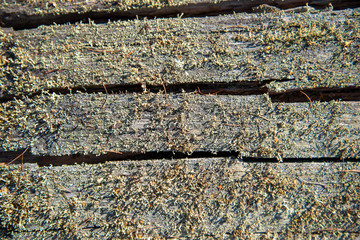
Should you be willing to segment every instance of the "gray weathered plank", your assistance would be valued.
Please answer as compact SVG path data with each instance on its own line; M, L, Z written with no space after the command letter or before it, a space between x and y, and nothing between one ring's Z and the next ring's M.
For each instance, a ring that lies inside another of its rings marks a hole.
M185 0L163 1L151 0L143 1L129 0L120 2L112 0L90 1L77 0L69 1L54 0L50 2L42 1L34 1L4 0L0 6L0 26L5 27L13 27L17 29L36 27L43 24L48 25L55 23L59 24L84 20L89 18L104 21L108 19L126 19L139 17L174 17L181 14L186 17L203 15L214 15L237 12L251 12L253 8L263 4L270 4L280 8L291 8L305 5L306 4L319 8L327 8L331 2L335 8L340 9L355 7L360 5L353 1L336 0L331 1L327 0L318 1L290 0L257 0L253 1L241 0L224 1L206 0Z
M274 103L268 95L232 96L201 95L201 89L193 93L146 93L146 85L189 83L232 82L274 80L266 86L272 91L322 87L359 87L359 9L339 12L292 14L282 12L264 15L240 14L210 18L153 20L118 22L101 25L89 24L43 27L37 29L5 33L1 31L0 76L1 89L0 122L0 237L21 239L78 238L110 239L119 238L254 238L307 239L312 237L324 239L357 239L360 233L359 176L360 163L245 163L238 159L230 158L181 160L161 159L161 153L156 161L132 162L115 162L106 164L41 167L31 164L5 166L15 153L29 147L30 158L54 156L64 159L76 153L85 158L93 154L101 154L100 159L110 159L104 153L112 151L112 160L116 160L115 152L135 153L140 152L174 151L191 153L195 151L214 152L238 152L240 156L287 158L302 159L322 158L356 160L360 158L360 102L342 102ZM37 91L92 86L128 85L143 84L144 93L104 94L99 93L41 94Z
M359 9L351 10L330 12L293 14L283 12L274 14L261 15L249 14L238 14L204 18L140 20L115 22L101 25L89 24L45 26L30 30L18 31L2 35L3 39L1 61L3 66L0 75L1 90L0 97L28 94L47 89L67 89L81 86L88 87L93 86L131 84L156 85L166 84L211 82L230 82L274 80L267 85L271 91L280 91L301 88L360 86L359 60Z
M2 104L1 147L2 151L16 151L30 146L32 154L39 155L61 156L76 154L102 154L108 151L133 152L173 151L191 153L195 151L215 152L222 151L237 151L242 156L289 158L316 158L321 157L360 158L360 103L354 102L272 103L267 95L250 96L202 95L193 93L173 94L107 94L88 94L80 93L67 95L44 95L33 99L12 101Z
M26 164L22 171L20 164L0 169L1 186L0 203L0 226L7 229L8 237L19 239L60 238L84 239L145 238L181 238L258 239L262 237L286 239L306 239L310 238L329 239L357 239L360 233L359 174L360 168L359 163L246 163L235 159L220 158L216 159L197 159L172 161L168 159L142 162L121 162L92 165L80 165L53 167L42 167Z

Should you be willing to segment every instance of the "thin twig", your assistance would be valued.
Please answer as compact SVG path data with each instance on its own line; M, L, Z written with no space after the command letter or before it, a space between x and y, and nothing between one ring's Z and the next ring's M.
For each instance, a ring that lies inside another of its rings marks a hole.
M226 92L226 90L222 89L219 90L215 92L211 92L211 91L206 92L206 93L201 91L199 87L197 87L198 91L196 92L199 93L201 95L217 95L217 94L222 92Z
M162 79L160 72L157 70L155 70L158 76L157 80L160 82L162 82L162 84L164 91L167 104L166 106L170 106L168 99L166 88L163 80Z
M122 154L124 153L122 152L110 150L104 150L103 152L111 153Z
M251 28L247 26L237 25L233 25L235 26L229 26L225 27L225 29L232 28L240 28L248 30L251 30Z
M303 184L316 185L318 185L322 187L326 190L328 189L326 188L325 184L320 183L316 182L312 182L306 181L300 178L296 178Z
M305 96L308 100L310 103L310 109L312 106L312 101L310 97L304 92L302 91L298 91L301 93L304 95L305 95Z
M50 73L59 71L62 69L53 69L51 70L50 70L40 75L42 77Z
M339 228L327 228L323 229L319 229L312 232L314 233L317 233L331 231L338 231L343 232L346 230Z
M322 70L326 72L335 73L339 73L336 71L327 69L323 67L318 63L314 61L309 60L305 60L313 64L315 64Z
M120 60L120 63L125 59L129 57L134 51L134 50L130 52L126 55Z
M272 121L260 115L255 114L251 114L251 112L249 115L255 116L263 119L270 122Z
M326 145L326 147L327 149L330 145L335 136L336 133L337 135L337 132L341 130L343 127L344 126L342 126L338 128L332 135L328 141Z
M95 217L90 217L86 219L80 223L77 227L78 228L84 229L85 228L80 227L84 224L89 222Z
M167 106L170 106L168 99L166 88L164 83L162 83L162 85L164 89L165 96L167 104Z
M223 125L228 126L239 127L243 127L243 125L237 124L232 124L226 123Z
M201 92L200 88L198 87L197 86L198 91L197 92L201 95L208 95L206 94Z
M90 48L88 48L88 50L93 52L100 53L115 53L120 51L122 50L101 50Z
M105 84L103 84L104 90L105 88L106 96L105 101L101 109L102 110L103 110L107 102L108 96L108 92Z
M340 170L337 172L347 172L360 173L360 170Z
M12 164L14 162L25 154L29 148L28 146L21 154L8 163L6 164L8 165Z
M209 41L214 45L215 45L215 42L209 37L208 36Z

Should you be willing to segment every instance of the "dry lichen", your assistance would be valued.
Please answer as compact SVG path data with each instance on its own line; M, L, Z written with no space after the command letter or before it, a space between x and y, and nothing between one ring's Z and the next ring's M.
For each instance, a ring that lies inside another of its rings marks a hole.
M101 154L107 151L132 152L174 151L189 153L196 151L214 152L223 151L238 151L241 156L268 157L277 157L280 161L282 157L327 157L356 158L360 156L359 104L342 102L284 103L272 103L267 96L206 96L194 93L172 94L116 94L112 95L79 93L64 95L43 95L36 98L13 101L1 104L1 148L6 151L16 151L29 146L33 154L59 156L77 154Z
M191 0L178 0L174 1L170 0L120 0L122 1L114 0L88 1L75 1L53 0L49 1L39 0L15 1L11 0L4 0L0 8L7 9L16 9L19 7L26 9L26 13L29 15L63 14L76 13L94 12L99 11L111 13L117 11L125 11L134 9L151 8L162 8L166 7L183 5L195 2ZM212 3L216 3L220 1L217 0L212 0Z
M165 159L159 161L110 163L97 165L65 166L49 168L39 168L27 164L21 172L20 166L0 169L1 205L1 226L11 236L17 238L31 237L36 238L59 238L64 236L74 238L100 238L104 239L117 238L179 238L183 237L200 238L212 237L217 239L240 238L258 239L277 236L284 239L297 237L302 238L316 237L327 239L355 238L359 231L359 181L358 174L344 171L359 168L359 163L334 163L266 164L243 163L233 159L218 158L210 160L201 159L185 160L177 162Z
M14 33L11 46L5 52L16 55L17 64L6 70L8 77L0 79L3 86L2 95L27 93L52 88L62 88L108 84L149 84L153 85L200 82L224 82L276 80L269 84L270 90L281 91L288 89L301 88L359 86L359 19L356 15L357 10L332 13L319 13L257 15L241 14L204 18L140 20L112 22L102 25L89 24L44 26L34 30L25 30Z

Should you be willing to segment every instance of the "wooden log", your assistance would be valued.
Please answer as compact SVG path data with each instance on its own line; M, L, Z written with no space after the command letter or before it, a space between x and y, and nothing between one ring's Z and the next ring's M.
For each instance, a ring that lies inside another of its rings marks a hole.
M360 233L359 202L359 163L245 163L232 158L198 159L172 161L168 159L142 162L121 162L92 165L78 165L40 168L33 164L12 166L0 169L1 189L0 213L1 225L8 233L1 238L31 239L70 238L76 239L153 238L242 238L260 239L264 237L287 239L298 238L345 239L356 239Z
M0 77L2 87L0 97L2 101L10 100L14 97L39 95L43 90L57 93L82 90L105 92L104 85L109 89L116 88L125 91L133 86L141 90L150 86L174 88L179 92L189 84L197 90L196 84L223 83L244 84L258 86L258 92L281 92L293 89L340 88L359 87L359 23L359 9L335 12L323 12L316 14L305 13L299 14L283 13L260 15L239 14L205 18L139 20L109 23L102 25L89 24L49 26L31 30L18 31L2 35L5 41L1 46L3 70ZM220 88L213 87L215 92L219 92Z

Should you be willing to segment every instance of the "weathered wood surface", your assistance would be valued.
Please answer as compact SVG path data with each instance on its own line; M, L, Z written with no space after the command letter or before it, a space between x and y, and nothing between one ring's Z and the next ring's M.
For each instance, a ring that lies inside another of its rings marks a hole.
M32 30L0 32L1 63L0 144L0 237L21 239L58 238L86 239L147 238L201 238L246 239L254 238L307 239L312 237L323 239L356 239L360 237L359 173L360 141L360 101L311 101L305 90L301 93L308 102L299 102L290 95L284 102L273 101L276 92L323 88L328 90L333 88L359 97L359 9L334 12L292 14L285 12L261 15L239 14L207 18L140 20L107 23L103 25L87 24L41 27ZM56 165L56 159L85 158L99 154L100 161L120 159L137 153L160 152L155 161L115 162L106 164L40 167L34 164L5 165L26 147L29 151L15 163L42 156L42 161ZM241 157L173 160L161 158L162 153L171 151L183 153L202 152L237 152ZM284 159L328 160L328 163L243 163L244 156ZM206 85L214 82L228 83L238 86L254 86L250 92L226 89L226 95L215 95L225 90L213 88L207 96ZM187 84L198 88L181 90ZM133 91L132 83L141 88Z
M13 101L3 105L2 113L3 121L1 133L1 146L4 151L15 151L30 147L32 153L36 155L60 156L78 154L101 154L109 151L126 152L142 152L171 151L191 153L195 151L213 152L224 151L237 151L242 156L288 158L319 158L323 157L352 158L360 158L360 104L356 102L272 103L268 96L230 96L202 95L193 93L173 94L115 94L111 95L101 94L80 94L60 95L54 94L33 99Z
M265 86L271 91L282 91L293 89L315 88L319 87L328 88L358 87L360 82L359 51L359 9L344 11L296 14L284 13L260 15L248 14L238 14L204 18L140 20L113 22L102 25L88 24L45 26L31 30L18 31L6 34L2 32L1 57L2 69L0 77L1 90L0 97L4 99L45 90L59 91L83 87L88 88L95 87L103 89L103 83L109 87L135 84L144 85L167 85L183 83L250 82L257 84L263 81L268 81Z
M132 1L134 0L120 1L109 0L95 1L85 1L81 0L71 1L60 1L56 0L50 1L22 1L4 0L0 6L0 27L13 27L17 29L32 28L42 25L50 25L54 23L60 24L91 19L98 21L107 21L107 19L127 19L139 17L173 17L180 15L187 17L210 15L216 15L237 12L252 12L254 8L262 4L269 4L284 9L292 8L309 4L314 7L322 9L329 7L330 2L335 9L354 8L360 6L359 2L352 0L337 0L333 1L325 0L314 0L310 1L298 0L257 0L253 1L241 0L226 1L204 0L177 0L173 1L163 0Z
M43 27L33 30L18 31L4 35L2 62L1 145L1 151L19 151L28 147L33 154L59 156L71 154L101 154L107 151L130 152L169 151L187 152L200 151L237 151L242 156L273 157L280 159L284 157L320 157L359 158L359 106L358 102L326 103L312 102L303 94L308 103L273 103L268 96L204 96L202 92L165 94L166 87L185 83L194 85L214 82L233 83L245 81L250 85L268 81L267 87L269 92L318 87L359 87L359 10L347 11L297 14L276 14L258 15L240 14L199 19L172 19L117 22L104 25L87 24ZM129 86L137 83L142 86L143 94L89 94L73 93L62 96L57 94L66 89L85 87L101 87L103 92L112 86ZM157 94L147 93L148 84L164 88ZM51 89L54 93L47 95L40 92Z
M196 159L172 161L168 159L142 162L122 162L92 165L82 165L40 168L32 164L25 164L22 171L20 165L0 169L1 202L0 207L1 227L8 232L2 238L29 239L131 239L195 238L236 239L275 239L358 239L360 235L359 188L360 190L359 163L246 163L233 159L219 158L217 159Z

